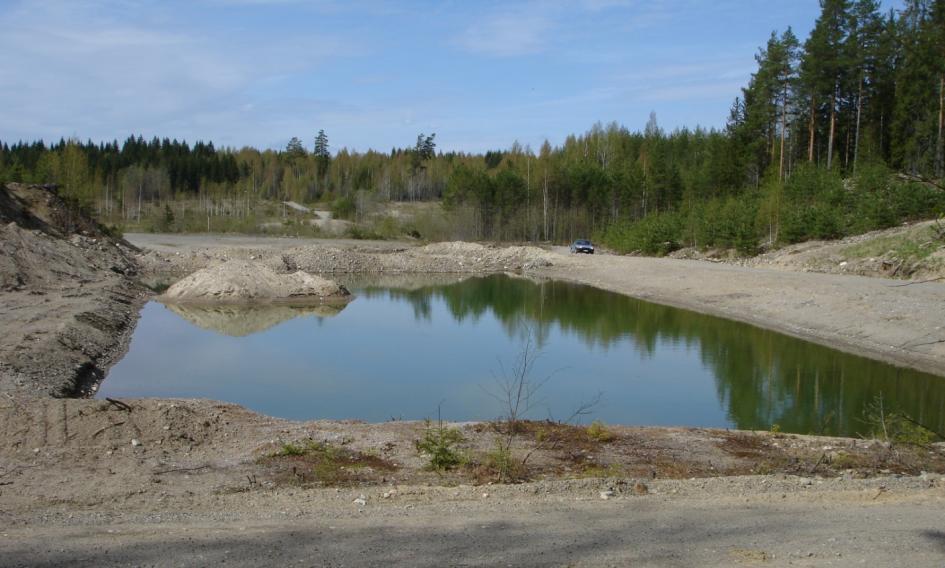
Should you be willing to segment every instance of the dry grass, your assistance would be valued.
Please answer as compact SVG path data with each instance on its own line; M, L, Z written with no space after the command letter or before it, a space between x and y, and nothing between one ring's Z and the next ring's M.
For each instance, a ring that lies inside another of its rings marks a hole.
M295 485L348 486L375 483L382 480L384 474L398 470L392 463L378 456L311 440L298 443L284 443L278 449L258 459L257 463L264 466L273 483L277 485Z

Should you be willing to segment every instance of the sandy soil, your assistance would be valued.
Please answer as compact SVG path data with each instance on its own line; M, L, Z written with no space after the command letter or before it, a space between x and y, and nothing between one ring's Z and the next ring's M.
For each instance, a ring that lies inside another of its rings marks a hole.
M500 483L483 467L497 433L487 424L457 424L464 438L459 447L471 464L443 473L431 472L413 446L427 428L423 423L293 422L259 416L235 405L193 400L100 401L9 398L0 405L0 431L5 432L0 450L0 554L4 565L175 565L303 563L307 565L623 565L635 559L642 565L857 565L864 560L876 565L937 566L943 560L945 481L941 472L945 471L945 445L915 452L878 443L844 439L700 429L608 428L606 437L588 438L586 429L533 423L561 439L530 457L531 479L526 483ZM512 445L518 458L535 445L536 437L521 433ZM286 454L287 444L319 449Z

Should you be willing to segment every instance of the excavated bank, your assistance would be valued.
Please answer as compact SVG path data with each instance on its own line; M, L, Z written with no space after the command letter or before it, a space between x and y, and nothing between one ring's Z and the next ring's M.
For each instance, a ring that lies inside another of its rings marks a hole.
M81 396L92 392L110 365L123 355L147 292L137 281L136 249L124 239L117 238L58 195L55 187L11 183L0 187L0 293L3 297L0 308L0 392L38 394L57 396Z

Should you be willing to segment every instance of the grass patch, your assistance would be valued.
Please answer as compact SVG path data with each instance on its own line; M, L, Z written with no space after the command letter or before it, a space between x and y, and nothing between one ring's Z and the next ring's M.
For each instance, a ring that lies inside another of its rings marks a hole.
M337 486L356 485L378 481L382 474L398 469L393 464L372 453L365 453L312 440L297 442L284 442L272 453L259 459L257 463L269 467L275 484Z
M924 260L945 246L937 239L932 227L919 227L897 235L880 237L848 246L842 249L843 254L850 258L869 258L873 257L892 258L906 262L914 262Z

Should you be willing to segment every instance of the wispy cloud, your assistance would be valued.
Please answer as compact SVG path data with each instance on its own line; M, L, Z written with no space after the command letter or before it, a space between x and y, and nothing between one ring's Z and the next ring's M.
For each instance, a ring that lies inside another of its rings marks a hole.
M460 36L457 43L466 50L475 53L497 56L514 56L534 54L543 51L555 26L552 19L545 14L518 7L484 19L469 26Z

